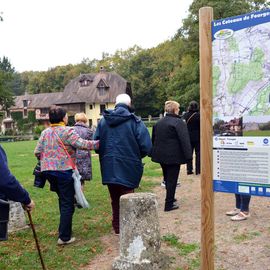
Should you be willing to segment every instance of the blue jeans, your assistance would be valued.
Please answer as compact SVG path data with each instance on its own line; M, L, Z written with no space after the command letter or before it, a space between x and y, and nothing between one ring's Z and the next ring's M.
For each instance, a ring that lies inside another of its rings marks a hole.
M250 195L235 194L236 202L236 208L240 209L240 210L245 212L249 212L249 205L251 197Z
M72 170L68 170L66 171L45 171L46 179L54 186L55 190L58 195L59 199L60 220L59 229L59 238L64 241L70 240L72 233L72 221L74 210L74 197L75 193L74 186L74 181L72 177Z

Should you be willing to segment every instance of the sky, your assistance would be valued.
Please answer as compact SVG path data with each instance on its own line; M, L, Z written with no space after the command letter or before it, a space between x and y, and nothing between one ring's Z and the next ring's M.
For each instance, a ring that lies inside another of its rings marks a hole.
M80 63L85 58L100 60L103 52L112 54L117 50L125 50L135 45L145 48L151 48L174 36L177 30L181 27L183 19L187 17L189 6L193 0L1 0L0 9L4 21L0 23L0 57L6 56L18 72L34 70L38 71L47 70L55 66Z

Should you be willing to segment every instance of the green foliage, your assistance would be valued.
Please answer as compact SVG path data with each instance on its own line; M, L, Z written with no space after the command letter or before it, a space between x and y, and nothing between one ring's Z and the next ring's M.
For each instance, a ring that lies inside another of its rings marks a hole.
M45 128L43 125L39 125L34 128L34 132L36 135L40 135L41 133Z
M245 131L243 132L243 136L248 136L255 137L259 136L264 137L270 136L270 130L253 130L249 131Z
M261 235L261 233L257 231L252 231L250 232L246 232L235 236L234 239L237 243L239 243L250 240L256 237Z
M19 112L11 112L11 116L12 118L15 122L19 131L23 132L23 133L32 129L36 121L35 114L35 112L33 111L28 111L28 115L27 118L23 118L23 113L18 111Z
M268 122L264 124L260 124L259 127L260 130L270 130L270 122Z
M6 130L5 131L5 136L10 136L14 135L14 131L10 129ZM8 141L8 138L7 139ZM4 141L5 141L5 140L4 139Z
M179 238L175 235L173 234L169 234L164 236L163 235L163 240L171 246L175 247L179 250L179 254L184 256L199 249L199 245L196 243L186 244L188 243L179 242Z
M2 106L4 111L11 107L14 103L12 92L12 88L13 78L14 69L11 65L7 57L4 56L2 59L0 57L0 106Z
M174 38L166 41L156 47L149 49L142 49L136 45L124 51L120 49L111 55L107 53L103 53L101 60L84 58L80 64L76 65L57 66L46 71L38 72L24 72L15 76L14 82L12 88L14 93L37 93L62 91L68 82L83 73L89 73L98 72L102 65L108 71L114 71L122 76L130 82L132 86L133 96L133 102L136 109L136 113L144 117L150 115L157 116L163 112L163 107L165 100L172 99L178 101L185 109L191 100L199 101L199 9L204 6L210 6L214 8L214 18L218 19L237 15L247 13L252 11L270 7L269 1L263 0L194 0L190 6L187 18L183 20L183 25L177 32ZM262 55L258 52L249 69L255 69L255 79L261 77L261 59ZM232 38L230 47L233 51L237 47ZM214 68L214 75L216 79L220 76L219 71ZM246 77L241 81L245 83ZM214 90L216 86L214 83Z
M145 126L149 128L154 126L157 122L158 121L146 121L144 122Z
M162 240L168 244L166 245L168 245L175 248L181 256L182 262L183 267L178 267L177 270L181 270L188 269L192 270L199 269L200 263L200 248L198 243L186 243L180 242L178 237L176 235L172 234L168 234L164 236L163 236Z

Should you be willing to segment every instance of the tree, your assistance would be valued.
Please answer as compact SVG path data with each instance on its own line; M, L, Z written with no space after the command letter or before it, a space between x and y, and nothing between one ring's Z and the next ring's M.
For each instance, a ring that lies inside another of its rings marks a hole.
M2 59L0 57L0 106L1 106L3 110L8 110L13 104L14 106L14 100L12 92L12 88L13 76L15 70L14 69L9 61L7 57L4 56Z
M183 58L180 66L176 68L174 77L176 75L174 82L170 85L171 91L176 91L178 86L178 92L176 96L183 105L187 105L187 102L194 99L198 101L199 97L199 16L198 18L200 8L206 6L214 7L214 19L219 19L238 15L270 7L269 1L263 0L222 0L224 1L216 0L194 0L189 8L189 14L187 18L183 20L183 25L177 32L174 38L175 40L180 39L183 41Z

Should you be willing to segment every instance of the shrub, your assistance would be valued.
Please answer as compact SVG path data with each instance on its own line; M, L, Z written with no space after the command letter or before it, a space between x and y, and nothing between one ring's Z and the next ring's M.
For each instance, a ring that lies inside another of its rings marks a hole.
M36 135L40 135L41 133L45 128L43 125L39 125L34 128L34 132Z
M156 121L146 121L143 123L147 126L145 127L152 127L158 122Z

